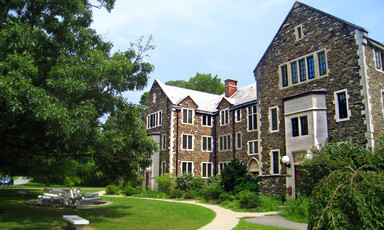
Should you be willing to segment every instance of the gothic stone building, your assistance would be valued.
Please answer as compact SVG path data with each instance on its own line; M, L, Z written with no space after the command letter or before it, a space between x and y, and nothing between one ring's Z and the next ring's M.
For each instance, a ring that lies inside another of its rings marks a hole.
M226 96L207 95L203 100L205 108L192 94L187 96L175 93L180 97L171 98L166 96L162 86L155 81L149 95L147 126L149 135L158 135L163 140L157 168L158 172L174 172L178 174L191 170L195 176L208 176L219 172L226 162L236 157L241 159L258 178L260 191L264 193L295 195L297 182L299 178L298 169L303 158L315 148L319 148L327 142L337 142L345 140L360 141L368 147L374 148L376 136L383 135L384 121L384 70L383 63L384 45L368 37L368 33L365 29L296 1L280 28L254 70L256 84L239 90L231 96L231 87L236 81L226 81L227 89ZM160 118L162 126L152 127L152 124L158 124ZM210 126L204 125L208 118ZM168 101L164 105L160 100Z

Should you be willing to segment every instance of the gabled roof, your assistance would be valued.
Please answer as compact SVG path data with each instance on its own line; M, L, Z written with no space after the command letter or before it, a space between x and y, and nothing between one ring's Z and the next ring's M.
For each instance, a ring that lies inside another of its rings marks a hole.
M172 104L177 105L182 101L188 97L189 97L196 103L198 110L209 112L216 112L218 104L222 101L223 97L234 106L238 106L242 104L256 100L256 83L239 89L232 97L228 98L223 95L219 95L208 93L187 89L177 87L173 86L169 86L161 83L157 78L154 82L157 82L163 91L167 96L172 103Z

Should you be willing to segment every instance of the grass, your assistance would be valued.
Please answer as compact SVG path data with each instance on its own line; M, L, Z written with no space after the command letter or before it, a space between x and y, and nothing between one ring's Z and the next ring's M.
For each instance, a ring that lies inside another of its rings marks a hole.
M37 195L44 192L41 190L24 190L28 193L25 197L21 197L16 190L0 189L0 217L1 229L50 229L67 225L62 218L63 215L78 215L90 221L88 227L100 230L105 229L163 229L197 229L207 224L214 219L215 215L213 211L200 206L193 205L133 198L103 197L103 200L114 202L110 205L86 210L80 210L69 208L62 208L58 209L54 208L35 207L24 204L24 200L36 199Z
M283 228L271 226L257 224L251 223L249 223L243 220L247 218L241 218L239 224L232 230L285 230L288 228Z

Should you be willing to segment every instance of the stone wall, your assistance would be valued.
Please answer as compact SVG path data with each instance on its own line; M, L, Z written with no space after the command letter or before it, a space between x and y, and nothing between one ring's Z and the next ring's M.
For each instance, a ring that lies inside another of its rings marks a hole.
M257 177L258 181L259 192L263 194L271 194L275 195L282 196L286 195L286 191L285 182L286 181L285 176L277 176L273 175L271 176L261 176Z

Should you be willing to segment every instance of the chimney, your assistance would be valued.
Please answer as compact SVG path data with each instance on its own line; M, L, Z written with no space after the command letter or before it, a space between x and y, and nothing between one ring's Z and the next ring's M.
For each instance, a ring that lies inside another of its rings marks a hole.
M230 79L226 79L225 82L225 97L231 97L237 90L237 80Z

